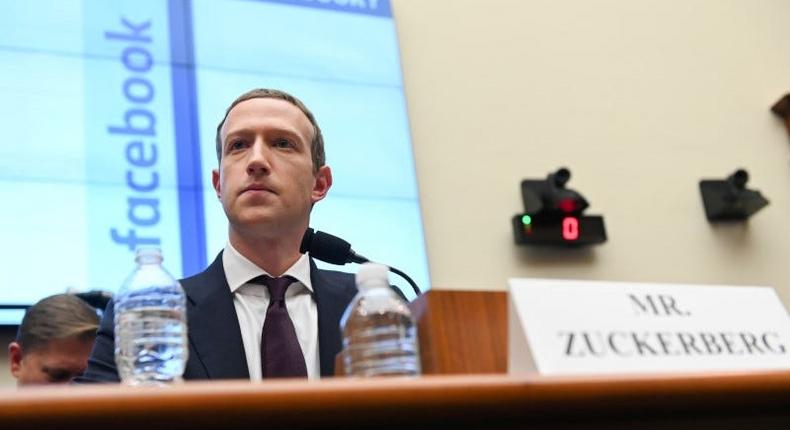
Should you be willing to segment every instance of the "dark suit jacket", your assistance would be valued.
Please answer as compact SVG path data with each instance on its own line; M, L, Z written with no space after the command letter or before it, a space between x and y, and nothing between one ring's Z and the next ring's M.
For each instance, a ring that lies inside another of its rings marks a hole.
M249 379L249 374L243 342L231 292L226 279L220 254L204 272L180 281L187 295L187 311L189 346L189 355L183 379ZM310 262L313 297L317 304L320 366L322 376L332 376L334 372L334 361L341 348L340 318L357 291L353 275L337 271L318 270L312 258ZM120 382L114 358L114 317L112 300L105 311L89 361L87 370L75 382Z

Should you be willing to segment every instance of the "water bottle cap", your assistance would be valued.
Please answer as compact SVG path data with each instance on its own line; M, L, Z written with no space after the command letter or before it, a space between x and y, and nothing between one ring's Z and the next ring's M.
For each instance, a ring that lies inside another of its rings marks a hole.
M136 249L136 254L135 261L139 264L145 264L160 263L163 259L160 248L150 247L142 247Z
M360 267L356 275L356 284L359 289L365 289L384 286L386 288L389 284L388 276L389 270L388 266L375 263L363 263Z

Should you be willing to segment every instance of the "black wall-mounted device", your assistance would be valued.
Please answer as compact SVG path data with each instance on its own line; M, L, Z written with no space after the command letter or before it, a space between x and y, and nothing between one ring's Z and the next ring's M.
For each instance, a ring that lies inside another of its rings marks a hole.
M524 213L513 215L512 221L515 243L521 245L539 245L572 246L599 244L607 240L604 223L602 216L581 215L589 205L585 198L577 191L564 187L570 178L570 171L566 168L561 168L548 175L546 179L526 179L521 182L521 191L524 209Z
M712 222L723 221L743 221L769 204L768 200L762 196L759 191L747 189L746 184L749 179L748 171L739 169L725 179L713 180L700 180L699 186L707 219Z

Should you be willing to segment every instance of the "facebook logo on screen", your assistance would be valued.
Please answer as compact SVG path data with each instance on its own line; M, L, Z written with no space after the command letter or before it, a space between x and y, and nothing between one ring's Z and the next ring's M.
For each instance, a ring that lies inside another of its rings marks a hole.
M226 245L228 224L210 182L212 169L217 167L214 139L217 125L230 101L249 89L263 87L282 89L302 99L316 115L326 140L327 162L333 169L334 184L328 198L313 209L311 227L343 236L368 257L407 270L424 290L429 282L413 156L400 69L398 46L389 1L272 0L268 1L213 0L135 1L63 3L53 0L9 3L0 21L0 66L4 71L0 118L9 134L0 151L0 197L8 203L0 221L7 244L3 251L9 287L0 292L0 304L25 305L68 288L116 290L133 268L134 248L143 244L161 247L167 269L177 277L198 273Z

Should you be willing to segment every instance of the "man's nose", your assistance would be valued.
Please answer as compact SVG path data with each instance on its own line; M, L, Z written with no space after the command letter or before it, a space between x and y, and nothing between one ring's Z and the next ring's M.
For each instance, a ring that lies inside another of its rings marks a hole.
M270 151L267 145L261 139L257 139L251 149L247 169L248 174L253 175L265 174L269 172L271 168L270 161Z

